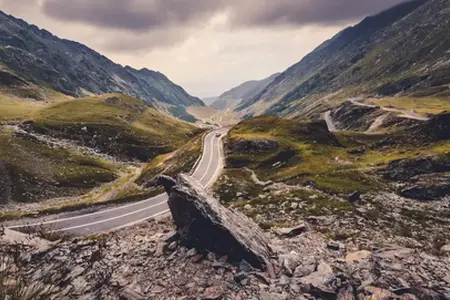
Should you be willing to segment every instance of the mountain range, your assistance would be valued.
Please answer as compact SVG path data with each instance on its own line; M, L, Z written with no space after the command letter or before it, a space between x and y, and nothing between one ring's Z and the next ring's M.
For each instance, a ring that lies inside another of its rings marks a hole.
M205 106L201 100L188 94L183 88L170 81L164 74L146 69L137 70L131 67L117 64L95 51L80 43L58 38L51 33L0 11L0 65L5 68L17 74L24 79L36 84L48 86L55 90L74 97L82 97L94 94L121 93L138 98L148 105L169 112L173 115L185 119L189 117L183 108L193 105Z
M210 106L216 109L221 110L233 107L243 102L251 100L267 87L280 73L276 73L262 80L256 80L248 81L244 83L225 92L217 98L215 100Z
M400 4L378 14L366 18L357 25L347 28L318 47L299 62L289 68L278 76L258 94L238 107L238 111L245 112L249 115L267 114L293 117L298 116L315 115L349 97L362 96L394 96L405 95L417 97L431 96L436 97L444 97L449 95L450 72L448 67L450 63L450 38L448 34L450 27L450 2L445 0L415 0Z

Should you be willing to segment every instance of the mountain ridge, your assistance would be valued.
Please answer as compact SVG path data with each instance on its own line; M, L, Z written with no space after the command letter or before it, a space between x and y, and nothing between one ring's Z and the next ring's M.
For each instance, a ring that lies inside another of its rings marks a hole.
M247 81L221 94L210 106L216 109L222 110L223 109L232 107L242 102L248 101L254 97L259 93L277 77L281 73L275 73L268 77L261 80L253 80Z
M98 52L79 42L59 38L48 31L29 24L25 21L0 11L0 64L27 80L37 84L49 85L55 90L78 98L94 94L115 93L119 92L142 100L145 104L162 109L169 107L174 107L178 109L183 109L187 106L196 105L204 106L203 102L198 98L190 95L180 86L172 82L163 73L143 68L138 70L128 66L123 66L114 62Z
M315 116L337 103L324 98L341 99L358 96L393 96L398 94L422 96L427 95L445 96L448 75L442 65L447 61L450 42L445 33L449 29L448 18L450 8L447 1L437 0L414 0L397 5L376 15L365 18L359 24L345 29L319 46L300 61L282 73L253 100L240 106L237 110L246 110L250 115L259 113L284 116ZM256 112L258 106L264 107L263 111Z

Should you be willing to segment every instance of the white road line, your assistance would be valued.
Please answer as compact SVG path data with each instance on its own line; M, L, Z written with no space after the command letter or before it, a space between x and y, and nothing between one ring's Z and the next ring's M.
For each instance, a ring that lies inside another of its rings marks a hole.
M160 206L167 203L167 200L162 202L154 205L125 214L110 218L101 220L98 221L72 227L59 229L51 231L49 232L51 233L65 231L86 227L93 225L104 223L124 217L132 215L155 207Z
M220 167L223 162L222 163L221 150L222 136L219 140L217 149L218 153L218 156L220 159L218 163L217 167L213 175L205 186L205 187L209 187L210 184L215 180L217 175L219 172L221 168Z
M158 199L166 194L161 194L156 196L142 201L129 204L105 210L101 210L96 212L77 216L58 219L52 220L36 223L29 224L15 225L7 227L9 229L13 229L29 227L34 227L51 224L57 223L89 217L105 213L107 213L135 206L149 202ZM198 164L194 174L200 169L200 164ZM215 132L208 134L205 138L206 141L207 136L212 134ZM200 162L203 158L205 153L203 153Z
M122 225L112 229L109 231L116 231L125 228L131 227L138 224L142 223L148 220L159 216L167 213L171 211L170 210L167 210L160 212L151 216L138 220L133 222Z
M154 197L138 202L126 205L113 208L105 210L101 210L96 212L77 216L64 218L60 219L51 220L43 222L30 224L16 225L8 227L6 228L10 229L14 229L26 227L34 227L56 223L83 218L101 214L110 212L130 207L137 206L137 205L146 203L161 197L165 195L166 194L161 194Z
M205 155L205 146L203 150L202 156L198 165L197 164L197 168L194 172L192 176L195 177L197 172L199 171L203 161L203 159ZM205 137L205 144L207 140L209 135L213 134L214 132L210 133Z
M199 181L201 182L199 183L201 183L203 179L207 176L209 168L210 168L213 158L214 150L214 138L212 138L211 141L211 153L210 158L208 162L208 164L206 168L205 173L201 178Z
M11 229L29 227L33 227L50 224L63 222L65 221L88 217L117 210L134 206L148 202L165 196L165 194L161 194L152 198L144 200L139 202L126 205L118 207L89 214L54 220L38 223L22 225L18 225L9 227L7 228ZM63 228L51 231L52 233L55 232L67 231L80 228L87 227L93 225L104 223L124 217L132 215L167 203L165 199L163 202L131 212L117 216L81 225L74 226L67 228ZM211 139L211 153L205 173L200 180L201 181L205 178L208 173L210 167L213 160L214 152L214 136ZM153 215L140 220L135 221L118 227L119 229L125 226L131 226L160 215L167 212L168 210ZM212 177L205 187L208 186L215 177L217 173L219 166L215 171L214 177ZM204 151L201 158L200 162L194 174L200 169L201 162L204 157ZM216 131L209 134L212 135L216 134ZM218 139L221 143L222 138ZM207 137L206 135L205 141Z

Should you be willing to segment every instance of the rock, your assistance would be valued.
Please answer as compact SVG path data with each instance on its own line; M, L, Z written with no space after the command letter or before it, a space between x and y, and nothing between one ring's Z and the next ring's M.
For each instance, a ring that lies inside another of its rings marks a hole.
M361 262L359 261L370 259L371 255L372 257L372 252L365 250L361 250L361 251L350 253L348 253L345 259L348 262Z
M345 249L345 245L339 242L335 241L330 241L327 245L328 248L332 250L338 251L343 250Z
M171 243L179 239L179 235L177 231L173 230L175 231L172 231L166 234L165 238L164 236L164 241L167 243Z
M34 236L11 230L5 228L1 229L0 227L0 244L13 245L19 244L21 245L25 245L38 252L44 252L50 249L54 245L55 244L51 242Z
M297 267L300 263L301 262L301 258L299 256L296 252L291 252L287 254L280 254L278 257L279 263L282 268L287 275L292 276Z
M239 265L239 270L243 272L252 272L254 269L253 268L247 261L243 260L242 260Z
M174 251L177 247L178 245L176 241L172 241L174 242L171 242L167 248L172 251Z
M318 290L322 293L327 294L333 294L334 292L328 285L328 284L334 276L333 270L332 270L331 266L326 263L322 261L318 264L317 271L307 276L303 277L299 279L302 284L310 286L314 290Z
M290 207L292 208L290 209L296 210L298 208L299 204L297 202L293 202Z
M142 292L140 287L135 285L128 285L130 286L126 286L120 293L121 298L128 300L142 300L146 299L145 295Z
M356 191L354 192L350 194L349 194L348 198L349 202L355 204L355 203L359 203L361 200L361 195L359 191Z
M382 300L391 300L400 299L402 298L393 293L387 290L371 286L366 286L361 289L358 295L358 300L375 300L373 299Z
M197 250L194 248L192 248L188 250L186 254L187 259L188 258L193 257L197 255Z
M297 226L292 228L279 228L275 230L276 234L282 237L286 237L289 238L297 236L307 231L307 228L305 224L301 224Z
M345 287L340 289L337 296L337 300L356 300L354 288L350 285L348 285Z
M253 207L249 204L247 204L244 206L244 210L249 211L253 209Z
M164 188L167 194L170 194L171 189L178 183L172 178L168 176L162 175L163 176L159 176L156 183L158 185L162 185Z
M230 210L222 206L218 200L207 194L201 184L192 177L183 174L178 176L177 184L172 187L174 180L170 178L162 177L159 181L166 184L165 188L172 186L171 190L168 190L169 198L168 203L181 240L186 246L201 249L208 250L220 255L227 255L231 260L238 261L244 259L257 269L268 270L272 269L269 259L272 255L268 239L256 223L244 215Z
M209 300L214 300L221 299L223 294L223 291L218 287L210 287L206 289L203 295L202 299Z

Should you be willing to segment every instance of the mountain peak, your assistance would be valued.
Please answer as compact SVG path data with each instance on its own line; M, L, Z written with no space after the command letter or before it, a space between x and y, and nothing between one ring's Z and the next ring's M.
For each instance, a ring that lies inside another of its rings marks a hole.
M153 106L158 102L165 103L182 110L187 106L196 105L204 105L199 99L190 95L183 89L169 80L166 76L161 73L144 68L138 71L128 66L124 67L111 61L106 57L78 42L58 38L46 30L41 29L22 20L17 19L2 12L0 20L0 47L4 48L0 53L0 63L9 69L35 84L47 85L60 92L76 97L81 97L85 95L87 90L88 94L121 93L138 98L148 105ZM40 60L39 64L34 63L36 58Z

